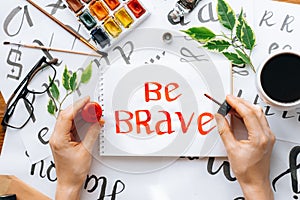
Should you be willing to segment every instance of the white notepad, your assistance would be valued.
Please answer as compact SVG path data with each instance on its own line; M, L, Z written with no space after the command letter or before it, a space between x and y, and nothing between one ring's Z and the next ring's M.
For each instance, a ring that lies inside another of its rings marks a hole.
M101 75L101 93L103 110L103 116L106 122L100 134L100 156L227 156L218 134L213 115L217 111L218 107L203 95L206 93L211 95L221 102L224 101L226 94L232 93L232 75L230 62L225 61L217 62L212 66L211 70L203 70L207 65L205 61L198 63L196 67L194 64L173 59L165 55L164 60L159 62L147 64L135 64L123 65L119 63L110 65Z

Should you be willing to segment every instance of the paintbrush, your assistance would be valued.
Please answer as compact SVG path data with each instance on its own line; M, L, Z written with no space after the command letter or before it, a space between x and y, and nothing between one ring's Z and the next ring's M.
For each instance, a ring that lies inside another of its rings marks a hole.
M230 112L230 113L235 115L237 118L241 119L241 117L238 113L237 114L235 110L232 111L232 107L228 104L226 100L222 103L219 102L212 97L207 94L205 94L203 95L212 101L220 106L220 107L217 112L222 115L225 116Z
M94 54L90 53L82 52L75 51L62 49L55 48L43 46L35 45L26 44L16 43L6 41L2 43L5 45L14 45L28 48L39 49L46 50L50 51L50 50L59 52L70 53L84 55L91 56L102 57L102 55L98 54Z
M205 98L206 97L212 101L220 106L222 105L222 104L207 94L204 94Z
M212 101L220 106L220 107L217 112L222 115L225 116L230 112L231 108L231 107L227 102L226 100L222 103L219 102L212 97L207 94L205 94L203 95Z
M48 17L55 22L60 26L67 31L76 38L78 39L86 45L102 56L106 57L108 54L99 50L94 46L91 44L85 39L72 29L64 24L60 21L51 15L42 8L32 1L30 0L25 0L40 11Z

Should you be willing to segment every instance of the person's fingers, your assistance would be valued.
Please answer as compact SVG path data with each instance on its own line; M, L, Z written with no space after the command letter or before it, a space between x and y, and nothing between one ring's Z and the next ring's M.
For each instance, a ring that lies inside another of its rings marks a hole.
M64 110L60 112L59 117L62 120L71 120L73 121L78 112L89 102L90 98L91 97L87 96L75 102L74 104L70 105Z
M228 103L232 108L233 109L243 118L246 118L249 114L249 110L251 110L251 109L248 102L240 98L236 97L232 95L227 95L226 98L226 100Z
M220 114L216 113L215 115L215 119L217 123L217 127L220 135L225 147L227 150L234 146L236 142L236 140L231 130L227 120Z
M262 132L266 135L272 140L275 140L275 137L271 130L271 129L264 113L261 107L257 105L253 105L253 106L256 110L257 115L260 122L261 122L261 126L264 131Z
M93 147L98 138L101 128L101 125L99 123L95 123L91 125L88 129L84 138L82 142L82 145L90 152L92 152Z
M254 107L254 106L250 104L246 101L240 98L235 97L231 95L226 96L226 100L233 109L241 116L248 131L249 137L249 139L254 138L252 139L258 140L259 133L263 132L263 129L259 117L258 119L257 111Z
M90 97L86 97L79 100L72 105L68 106L65 110L62 110L59 114L58 118L55 125L54 131L50 139L54 140L56 144L60 142L67 142L72 139L70 135L70 133L74 124L74 117L85 104L89 102Z
M85 104L89 102L90 97L86 97L77 101L73 104L69 106L64 110L62 110L59 114L58 118L58 122L59 126L60 124L63 125L58 127L61 128L60 132L65 133L69 133L71 129L71 126L69 125L73 125L74 119L79 110L83 108Z

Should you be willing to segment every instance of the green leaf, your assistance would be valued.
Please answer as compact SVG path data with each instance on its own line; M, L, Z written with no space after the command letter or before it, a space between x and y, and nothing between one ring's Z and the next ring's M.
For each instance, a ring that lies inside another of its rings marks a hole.
M238 56L238 54L230 52L223 52L223 55L234 64L240 66L244 64L246 63Z
M244 23L242 27L241 34L241 41L243 45L246 49L252 50L255 44L255 40L256 41L254 33L252 29L247 23L245 20Z
M69 85L70 78L70 74L68 70L66 64L65 67L63 74L62 81L63 86L67 91L70 90L70 83Z
M73 92L76 88L77 84L77 76L76 72L74 72L71 77L70 80L70 88Z
M231 7L223 0L218 0L217 8L218 18L220 22L224 27L230 29L228 30L233 30L234 27L236 22L235 14Z
M92 75L92 62L90 62L90 63L85 69L82 73L80 82L83 83L87 83L90 79Z
M191 38L200 42L205 42L217 36L209 29L205 27L193 27L186 30L182 30L182 32L183 32L190 36Z
M227 49L228 49L231 44L228 41L224 40L212 40L208 41L205 45L202 46L204 47L208 49L208 50L221 52Z
M244 24L243 9L241 9L241 12L240 12L236 28L236 35L239 41L241 42L242 41L241 37L242 39L242 28Z
M48 113L49 113L53 115L55 114L55 107L54 103L52 99L50 99L47 106Z
M235 50L240 58L246 63L244 64L250 64L251 62L249 56L237 49L235 49Z
M58 100L59 98L60 93L57 86L55 82L53 80L53 82L50 88L50 92L54 99ZM52 82L51 77L49 77L49 84Z

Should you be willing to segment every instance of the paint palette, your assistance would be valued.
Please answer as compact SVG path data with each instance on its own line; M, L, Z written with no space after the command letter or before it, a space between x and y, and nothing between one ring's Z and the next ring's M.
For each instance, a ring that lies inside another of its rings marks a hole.
M84 26L90 34L95 43L103 50L108 48L114 43L127 33L133 29L143 21L150 13L142 4L139 0L65 0L70 9L74 14L77 18Z

